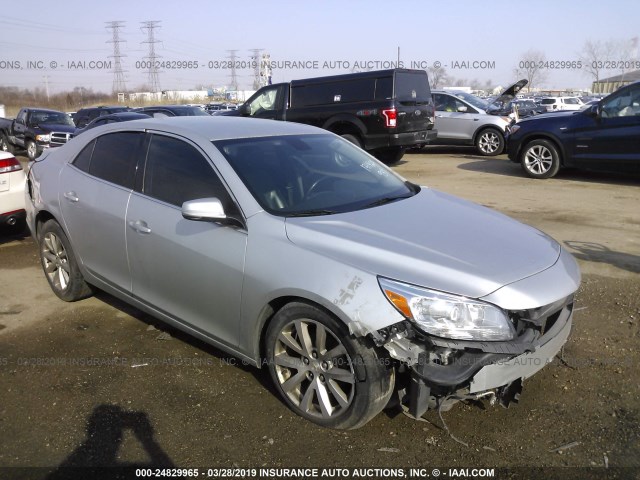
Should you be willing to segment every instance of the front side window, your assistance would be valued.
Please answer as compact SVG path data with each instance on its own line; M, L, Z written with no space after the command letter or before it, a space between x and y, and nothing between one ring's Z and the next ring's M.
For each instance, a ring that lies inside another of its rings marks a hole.
M263 92L250 102L249 106L250 108L250 115L256 115L268 111L272 111L277 110L278 88L274 87L275 88L265 89Z
M145 134L141 132L119 132L115 133L107 134L97 138L91 159L89 169L89 174L115 184L129 189L133 189L134 183L135 173L138 156L138 149L142 142Z
M235 212L236 208L222 182L205 157L193 146L179 139L154 134L151 138L146 162L143 185L143 193L149 196L170 204L181 207L183 203L190 200L214 197L220 199L227 214Z
M268 212L280 216L326 215L362 209L412 196L416 189L361 149L344 140L333 135L294 135L214 141L214 145L219 149L259 204Z
M604 118L613 117L617 117L640 116L640 86L635 86L634 88L630 88L616 95L612 98L603 103L602 110L602 115Z

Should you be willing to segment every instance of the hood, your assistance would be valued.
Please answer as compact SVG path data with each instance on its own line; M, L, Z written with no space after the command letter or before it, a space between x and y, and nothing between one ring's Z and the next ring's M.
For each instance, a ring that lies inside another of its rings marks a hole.
M378 207L342 214L319 217L287 218L286 223L287 238L297 245L373 274L445 292L477 298L490 294L503 286L533 275L551 267L559 259L560 245L543 233L495 211L441 192L425 188L413 197Z
M75 126L64 124L50 124L40 124L36 127L45 132L65 132L72 133L76 130Z
M518 93L528 84L528 80L522 79L508 87L497 97L489 104L490 109L492 108L496 108L498 109L515 98Z

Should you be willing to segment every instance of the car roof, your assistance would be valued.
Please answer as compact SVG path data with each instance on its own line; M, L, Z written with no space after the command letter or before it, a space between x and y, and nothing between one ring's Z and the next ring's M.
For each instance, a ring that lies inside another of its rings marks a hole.
M187 117L176 117L152 118L135 120L135 124L115 123L100 127L101 134L114 130L139 129L162 131L179 134L188 137L193 134L211 141L239 138L249 138L284 135L327 134L327 131L316 127L290 122L284 122L262 119L221 116L195 116Z

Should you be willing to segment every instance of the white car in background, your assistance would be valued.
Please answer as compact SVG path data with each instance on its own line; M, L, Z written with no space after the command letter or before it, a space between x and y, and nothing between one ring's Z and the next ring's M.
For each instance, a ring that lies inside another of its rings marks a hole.
M0 151L0 228L18 231L22 230L25 225L25 201L24 192L26 176L20 163L11 153Z
M572 97L564 96L562 97L548 97L541 100L540 105L546 108L548 112L560 111L575 110L579 110L583 107L584 103L577 97Z

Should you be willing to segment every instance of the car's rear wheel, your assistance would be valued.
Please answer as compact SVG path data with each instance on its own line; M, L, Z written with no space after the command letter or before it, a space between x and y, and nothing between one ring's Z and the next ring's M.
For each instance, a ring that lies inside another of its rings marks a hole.
M494 156L499 155L503 151L505 143L504 137L502 133L494 128L489 128L483 130L477 135L475 145L477 150L481 155L488 156Z
M268 328L265 340L265 351L271 376L285 403L297 414L324 427L340 429L352 429L360 427L377 415L387 404L392 393L395 380L394 371L382 352L372 345L366 345L364 340L352 337L344 325L326 312L305 303L290 303L277 312Z
M379 160L388 165L393 165L400 161L404 155L405 149L401 147L391 147L387 148L375 150L371 153Z
M93 293L91 288L84 279L79 269L70 243L59 224L54 220L48 220L42 227L39 233L39 243L41 263L46 277L54 293L64 301L73 302L88 297Z
M521 164L523 169L528 176L539 179L544 179L552 177L556 175L560 168L560 157L556 147L552 142L542 139L536 139L526 144L521 155Z
M38 154L37 150L37 146L35 142L30 140L31 141L27 141L26 146L27 155L30 160L33 161L37 158Z
M359 138L355 135L351 134L342 134L341 137L346 140L360 148L362 148L362 143Z

